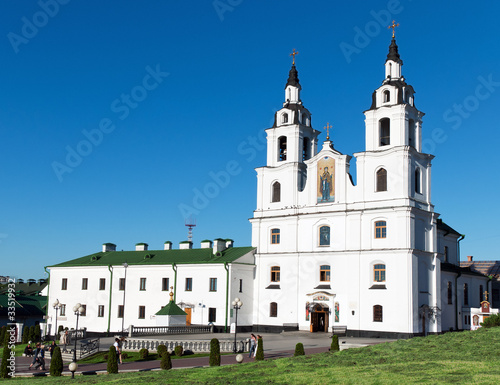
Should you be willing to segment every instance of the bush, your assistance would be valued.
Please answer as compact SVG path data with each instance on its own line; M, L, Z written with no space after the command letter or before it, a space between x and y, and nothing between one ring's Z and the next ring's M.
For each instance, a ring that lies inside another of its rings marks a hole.
M481 323L481 326L487 328L500 326L500 313L498 314L493 315L489 316L485 321Z
M295 349L294 356L298 356L305 355L304 348L303 344L301 343L297 343Z
M40 324L36 324L34 328L34 341L36 342L40 342L41 340L41 333Z
M162 358L164 353L167 352L167 347L163 344L159 344L157 348L157 352L159 357Z
M29 334L29 341L36 342L34 338L35 338L35 327L33 324L31 327L30 325Z
M9 363L8 359L3 359L10 356L9 341L9 333L4 333L3 345L3 349L2 356L3 358L0 365L0 378L10 378L10 374L9 376L10 371L8 367Z
M170 354L165 347L165 351L162 353L160 366L162 370L168 370L172 368L171 358ZM161 346L166 346L164 345L159 345Z
M257 361L264 360L263 340L261 337L256 341L258 342L256 355L255 356L255 360Z
M122 352L121 354L122 358L122 360L124 359L128 359L129 357L127 353L126 352Z
M60 376L62 375L63 367L63 361L62 359L60 347L56 346L53 351L51 360L50 365L50 375L53 376Z
M108 359L108 354L107 353L103 355L103 359L107 361Z
M210 343L210 354L209 365L212 366L220 366L221 359L220 356L220 347L219 340L215 338L213 338Z
M26 325L23 329L22 339L22 343L25 344L27 344L29 340L29 327L27 326Z
M139 350L139 355L141 359L147 359L149 355L149 353L148 349L144 348L143 348Z
M341 350L339 348L338 336L337 335L333 335L331 344L330 351L337 351Z
M183 347L179 345L176 346L174 351L176 356L181 357L183 353Z
M118 361L115 346L110 346L107 361L107 370L108 374L114 374L118 373Z
M0 329L0 345L3 345L4 343L6 331L7 327L6 326L2 326Z

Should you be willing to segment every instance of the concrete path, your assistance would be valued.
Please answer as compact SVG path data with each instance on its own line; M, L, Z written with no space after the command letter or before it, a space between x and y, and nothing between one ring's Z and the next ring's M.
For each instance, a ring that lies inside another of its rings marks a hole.
M267 333L261 333L264 343L264 353L266 359L280 358L293 356L296 344L299 342L303 343L306 355L317 353L328 352L331 342L331 335L326 333L313 333L296 331L277 334ZM201 334L154 337L154 339L171 341L190 340L208 340L215 338L222 340L234 341L234 334ZM127 362L119 366L119 372L130 372L160 370L160 360L150 360L152 361ZM344 337L340 337L339 342L341 350L349 348L358 347L393 341L395 340ZM200 357L198 358L181 358L172 360L173 369L209 366L209 357ZM27 368L33 359L19 356L16 360L16 376L33 376L36 372ZM79 364L76 374L93 374L106 372L106 363L99 364ZM236 364L235 354L221 356L221 365ZM108 350L115 338L101 338L100 351ZM253 362L254 358L249 358L248 353L242 353L244 358L243 362ZM71 375L65 362L63 375ZM50 365L50 357L46 357L46 363L47 375ZM238 334L238 340L249 337L245 334ZM43 371L36 371L37 375L43 373Z

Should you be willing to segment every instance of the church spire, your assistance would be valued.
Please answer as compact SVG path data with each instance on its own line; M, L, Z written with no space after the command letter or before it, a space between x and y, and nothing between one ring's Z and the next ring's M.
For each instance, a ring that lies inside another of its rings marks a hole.
M397 46L395 38L393 36L391 43L389 47L389 53L388 53L386 62L389 60L391 60L395 62L403 64L402 63L402 61L398 52L398 46Z
M287 82L285 86L285 101L284 105L291 103L294 104L301 104L300 95L301 86L299 82L298 73L295 64L295 57L299 52L294 49L293 48L293 52L289 55L293 57L292 66L289 72L289 76Z
M391 43L389 47L389 52L385 64L385 76L386 80L390 81L392 79L399 79L402 77L401 72L401 66L403 65L403 61L401 59L398 51L398 47L396 43L395 34L395 28L399 26L398 22L397 25L393 19L392 25L388 26L388 28L393 30L392 33L392 38Z

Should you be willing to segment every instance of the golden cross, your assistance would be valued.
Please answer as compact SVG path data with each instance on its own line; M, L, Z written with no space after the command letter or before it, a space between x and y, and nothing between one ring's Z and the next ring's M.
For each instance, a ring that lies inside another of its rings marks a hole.
M170 296L170 301L173 301L173 295L174 297L173 290L173 286L171 286L170 289L171 289Z
M395 28L400 26L398 22L397 25L393 19L392 25L388 26L388 29L392 29L391 28L393 29L392 36L392 38L395 38Z
M329 123L328 121L327 124L327 125L323 128L327 130L327 138L325 139L329 140L330 139L329 136L329 129L333 128Z
M292 65L295 65L295 55L299 54L298 50L297 53L294 48L293 51L290 55L291 56L293 56L293 60Z
M488 292L486 291L483 293L485 297L485 301L488 301Z

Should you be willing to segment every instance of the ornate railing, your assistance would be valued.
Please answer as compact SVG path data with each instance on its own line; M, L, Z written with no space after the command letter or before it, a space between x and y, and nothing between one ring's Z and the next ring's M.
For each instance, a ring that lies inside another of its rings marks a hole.
M68 335L71 340L74 340L76 334L77 338L78 339L82 339L86 338L86 334L87 334L86 328L82 329L79 329L75 331L74 329L68 331Z
M99 337L98 339L91 340L85 341L87 342L82 342L80 346L80 359L81 357L86 356L99 351L100 341Z
M210 352L210 341L206 340L169 340L171 341L161 340L135 339L127 338L123 343L122 349L135 351L144 348L148 349L150 351L156 351L158 346L161 344L165 345L169 351L173 351L176 346L182 346L184 351L190 350L194 353L199 353ZM221 352L233 352L234 340L220 340L219 343ZM240 352L249 351L249 341L246 339L237 341L237 350Z
M180 334L192 334L213 333L213 325L202 325L180 326L156 326L146 327L136 326L130 325L128 332L128 337L141 336L157 335Z

